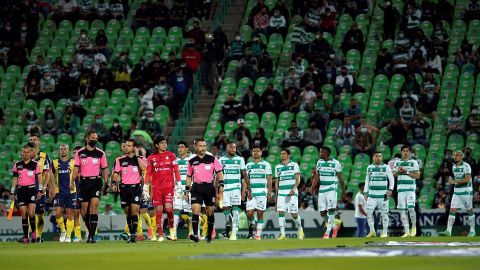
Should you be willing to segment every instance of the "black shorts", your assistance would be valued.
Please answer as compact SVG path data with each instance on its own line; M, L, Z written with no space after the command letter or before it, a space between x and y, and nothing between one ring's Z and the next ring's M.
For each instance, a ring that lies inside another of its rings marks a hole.
M103 182L101 178L96 178L94 179L82 179L80 182L80 189L78 199L79 202L88 202L93 198L100 198L101 194L102 194Z
M207 206L215 206L216 194L215 186L211 183L194 183L191 188L190 190L191 196L191 201L192 205L195 204L200 204L204 203L206 207Z
M120 191L121 207L124 208L128 207L132 204L141 205L141 201L142 191L141 184L130 185L126 184L120 184Z
M36 201L37 189L34 184L33 186L18 186L17 192L16 199L17 206L27 206L30 204L36 204Z

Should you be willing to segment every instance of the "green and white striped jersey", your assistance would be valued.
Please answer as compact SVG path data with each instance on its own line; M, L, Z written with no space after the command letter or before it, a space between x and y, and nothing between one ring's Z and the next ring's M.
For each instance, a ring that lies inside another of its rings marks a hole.
M365 181L365 186L364 193L368 195L368 197L376 199L383 199L388 189L393 190L394 186L394 178L391 170L389 166L385 164L372 164L367 167L367 173Z
M260 160L258 163L252 162L247 163L246 168L250 181L250 185L253 197L262 196L266 196L268 191L267 186L267 176L272 176L272 170L270 164L264 160Z
M416 188L416 179L413 178L407 175L407 173L419 172L419 166L417 161L412 159L404 160L400 159L402 160L395 161L393 171L394 173L398 171L401 167L405 168L408 172L405 174L398 174L397 179L397 190L399 193L402 192L415 192Z
M323 193L331 191L337 191L338 183L338 173L342 173L342 168L340 163L337 159L330 158L329 160L325 160L321 159L318 160L316 166L316 170L319 176L319 193Z
M462 180L468 175L472 176L471 175L471 166L467 163L462 161L460 165L454 164L452 170L454 176L454 180ZM470 176L470 180L468 183L462 184L455 184L454 189L454 194L457 195L473 195L472 180Z
M177 161L182 185L182 189L185 190L187 173L188 171L188 162L192 157L193 156L189 154L183 159L177 157Z
M242 185L242 178L241 171L246 169L245 162L242 157L236 155L231 158L226 155L219 159L220 163L222 164L224 176L224 191L241 190Z
M274 178L278 178L278 196L289 196L290 191L294 186L296 182L295 178L297 174L300 174L299 165L295 162L289 161L288 165L281 163L275 167ZM298 190L295 190L295 194L298 195Z

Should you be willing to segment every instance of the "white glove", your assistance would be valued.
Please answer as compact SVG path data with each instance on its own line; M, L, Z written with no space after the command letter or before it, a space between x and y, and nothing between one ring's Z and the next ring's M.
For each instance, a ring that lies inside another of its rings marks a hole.
M182 185L180 181L178 181L176 185L175 192L176 199L182 199L183 195L183 190Z
M148 184L144 184L143 186L143 190L142 195L143 200L148 201L150 200L149 187L149 185Z

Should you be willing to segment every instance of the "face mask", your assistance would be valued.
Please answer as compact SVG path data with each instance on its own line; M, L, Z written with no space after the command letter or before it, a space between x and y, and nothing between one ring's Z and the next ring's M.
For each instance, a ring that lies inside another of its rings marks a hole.
M86 34L82 34L81 36L82 38L86 38L88 36Z
M404 99L408 97L408 95L406 94L402 94L401 98L402 97Z
M27 30L27 26L22 26L21 30L22 28L22 31L26 31Z
M240 36L236 36L235 39L236 41L240 41L241 39L241 37Z
M399 34L399 38L402 39L404 38L404 34Z
M329 54L330 58L334 58L335 56L335 54L330 54L330 56Z
M97 145L97 141L95 140L90 140L88 144L90 147L95 147Z
M114 127L118 127L120 125L118 123L114 123L113 125Z
M362 134L366 134L367 132L367 128L361 128L361 132Z
M155 120L152 118L148 118L149 123L150 122L153 122Z
M434 95L433 93L428 93L427 96L428 99L433 99Z
M471 113L474 115L475 115L479 112L475 109L474 110L473 109Z
M11 28L10 26L6 26L5 28L8 32L9 30L10 32Z
M97 123L101 123L101 119L96 119L96 123L99 124Z
M420 45L420 43L418 42L414 42L414 46L417 47L421 46Z
M458 110L454 110L452 111L454 115L457 115L458 114Z

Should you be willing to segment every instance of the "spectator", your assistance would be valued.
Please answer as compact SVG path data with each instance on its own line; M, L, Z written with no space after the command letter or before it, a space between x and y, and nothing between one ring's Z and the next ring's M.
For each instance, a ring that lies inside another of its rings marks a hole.
M110 126L109 134L110 140L119 142L119 143L121 142L123 137L123 133L122 128L119 123L119 120L115 118L113 122L113 124L111 128Z
M240 34L236 33L234 40L231 42L229 48L227 56L228 56L228 61L235 60L241 60L245 55L244 45L245 45Z
M57 100L56 96L55 95L55 90L56 84L54 79L51 75L51 73L49 70L45 71L41 80L40 81L40 95L42 99L49 98L47 99Z
M407 78L403 86L402 85L401 95L407 95L406 97L402 96L402 98L407 98L411 99L412 103L416 101L415 98L417 94L418 96L421 92L421 87L417 80L415 75L414 73L410 73L407 77ZM400 104L396 104L396 108L398 108L402 105L400 101ZM435 81L430 82L437 88L436 87L436 85Z
M405 14L404 15L406 18L406 28L409 36L411 39L413 35L420 25L422 16L422 11L420 10L415 2L409 2L407 5L407 9Z
M309 125L308 129L304 130L304 140L306 145L313 145L319 148L322 146L323 139L321 131L317 128L316 123L312 121L312 122L309 123Z
M480 185L479 185L476 192L474 193L473 200L473 207L476 208L480 208Z
M331 120L335 119L344 120L345 112L344 104L340 99L340 95L336 94L334 95L334 99L330 109L330 118Z
M250 155L250 144L248 138L241 133L237 133L235 137L234 135L234 141L237 147L237 151L247 160Z
M233 136L236 136L238 132L239 133L242 133L244 137L245 135L250 142L252 139L251 133L250 133L249 129L245 128L244 125L244 120L243 118L239 118L237 121L237 123L238 127L233 131Z
M269 142L266 138L265 136L265 132L263 128L257 128L255 135L255 136L251 141L253 146L254 145L258 145L262 151L266 151L269 147Z
M413 119L412 123L410 124L410 128L412 136L412 140L408 143L412 146L416 144L420 144L426 147L428 147L429 144L427 138L427 130L430 126L430 124L429 123L424 121L422 116L420 114L416 114Z
M72 135L73 138L76 134L77 134L79 125L79 120L76 114L73 113L73 109L72 106L67 106L63 115L60 119L59 124L58 130L58 134L66 133Z
M472 153L472 149L470 147L466 147L464 151L465 153L465 157L463 158L463 162L464 161L470 165L471 169L471 174L472 180L474 176L475 177L478 172L478 165L474 158Z
M83 30L80 30L80 34L76 42L76 49L80 51L82 50L82 48L87 51L88 51L92 50L94 45L94 41L88 37L87 31L85 29L81 29Z
M94 42L94 47L99 53L103 54L106 59L110 59L111 55L111 51L109 47L108 46L108 38L106 35L104 30L103 29L99 29L97 33L97 35Z
M119 70L121 66L121 65L125 65L128 72L129 71L130 71L133 65L131 61L127 56L127 54L124 50L123 52L120 52L119 56L114 58L111 63L111 67L112 66L114 70Z
M80 3L79 8L79 12L80 18L85 20L90 21L94 20L96 17L94 4L93 4L92 0L81 0Z
M391 70L392 56L390 52L389 53L388 48L384 48L380 50L380 51L376 61L376 68L375 72L378 74L383 74L387 76L391 76Z
M355 138L355 129L353 125L351 123L350 117L346 116L345 116L343 120L343 125L338 126L335 133L335 135L336 145L339 150L342 146L347 145L352 146L354 138Z
M147 3L143 2L139 5L141 6L137 9L135 14L134 17L133 27L135 30L142 27L150 27L150 12L147 8Z
M296 59L295 60L290 68L291 70L292 68L295 72L295 77L297 78L301 78L305 72L305 67L303 64L303 59L301 55L297 55L296 57L292 56L292 59Z
M246 113L253 112L257 115L260 111L260 100L261 102L260 96L256 93L254 91L253 86L247 86L246 93L242 101L243 111Z
M325 10L325 14L322 19L320 25L320 27L321 31L330 33L330 34L334 35L336 31L337 20L336 19L336 13L331 11L330 8L326 8Z
M115 71L115 76L114 81L116 85L117 88L126 89L130 89L131 76L127 68L126 64L121 64L120 67L116 73Z
M160 125L154 118L154 113L150 111L141 121L139 129L145 131L153 138L157 137L162 135L162 130Z
M219 152L222 152L226 151L226 146L228 142L228 139L226 135L224 130L222 129L219 133L215 138L214 141L214 145L218 146Z
M326 128L328 121L328 115L322 114L322 111L316 108L308 120L309 125L313 122L317 128L321 131L322 137L325 137L326 132Z
M17 41L14 41L13 46L8 50L7 57L7 62L8 66L16 65L17 66L23 67L27 65L28 61L26 52L25 48L21 45L19 40L15 40Z
M355 210L355 206L353 202L353 192L351 191L347 191L349 192L346 192L345 200L342 201L343 205L343 207L342 208L346 210Z
M454 7L447 1L449 0L439 0L436 5L435 15L437 20L440 21L444 20L451 24L452 24L454 12Z
M112 204L109 203L105 205L104 215L109 216L116 216L117 214L114 209L112 205Z
M421 5L421 10L423 11L422 20L423 21L432 21L434 20L435 8L435 3L429 0L423 0L422 4Z
M353 149L352 153L354 157L355 156L360 153L364 153L370 156L372 155L375 150L375 140L371 133L369 133L367 127L361 127L360 132L356 133L353 144Z
M247 49L246 53L246 57L240 60L239 64L238 64L236 77L238 81L241 78L246 77L250 78L253 81L255 81L259 72L258 65L258 59L254 56L252 51Z
M384 10L384 19L383 24L384 36L384 40L394 40L396 27L400 19L400 14L398 10L393 6L392 5L391 1L387 1L386 0L384 8L380 4L380 8Z
M448 195L452 191L450 185L447 185L447 184L449 180L452 175L451 172L451 168L452 164L444 163L442 162L441 167L440 165L439 169L433 177L435 179L436 183L437 190L443 189L445 187L445 191Z
M99 1L95 4L95 8L96 14L100 20L101 20L105 23L107 23L109 20L113 18L111 14L110 13L110 8L109 3L106 2L106 0L97 0Z
M403 100L403 105L399 110L399 115L402 119L407 125L410 124L416 112L415 113L415 109L410 103L410 99L406 98L404 99Z
M395 50L392 54L392 65L391 63L392 69L392 73L395 74L400 73L398 74L403 74L407 73L407 64L410 59L410 57L406 48L399 44L396 44ZM402 33L401 35L398 36L402 36Z
M107 68L107 66L106 62L102 62L100 65L99 69L95 77L95 85L96 89L105 89L109 91L112 90L113 86L114 76L112 72Z
M464 128L462 112L458 106L454 106L451 111L451 113L448 119L447 124L448 122L448 127L447 136L449 136L453 134L458 134L465 138L466 133L465 132L465 128Z
M448 201L448 197L444 189L442 188L440 188L435 195L432 206L433 209L438 209L438 208L442 209L446 208L447 203Z
M346 66L342 66L340 74L336 76L335 83L335 94L346 93L351 93L353 85L354 85L354 79L352 75L348 74L348 70Z
M146 118L148 113L149 114L154 112L154 106L153 102L154 90L153 88L148 88L148 85L144 85L139 93L139 97L140 105L139 114L143 117L141 118Z
M124 16L124 7L121 1L122 0L111 0L109 1L110 5L110 12L113 18L119 20L123 20Z
M355 218L357 225L356 237L364 237L366 236L367 228L367 219L366 206L366 202L364 194L364 188L365 184L366 183L363 182L359 183L359 191L355 196L354 204L355 210Z
M6 21L2 29L0 29L0 41L3 47L12 47L14 43L17 39L17 29L15 29L10 21Z
M204 46L206 42L206 36L204 31L200 28L199 21L194 21L192 24L192 28L191 30L187 32L187 36L189 39L193 39L195 43L198 47L198 49L203 50Z
M218 69L217 73L220 77L222 74L225 57L225 52L229 47L228 39L226 35L223 31L221 26L217 26L213 34L213 40L215 51L215 57ZM239 35L240 39L241 41L241 37ZM240 49L243 50L243 48Z
M466 120L466 126L465 131L466 129L466 134L469 135L475 134L480 135L480 113L479 106L473 106L471 111L469 115Z
M316 2L311 2L310 7L306 13L304 17L305 30L308 32L314 32L314 33L320 30L320 26L322 21L321 9L320 11L321 6Z
M314 107L316 98L316 94L313 90L313 86L309 82L302 90L300 94L300 111L303 111L312 112Z
M267 10L265 7L260 10L260 12L253 16L253 23L254 35L260 34L268 35L269 17L268 12L267 14Z
M223 156L225 154L221 152L220 152L217 146L218 145L212 144L210 147L210 151L212 155L213 156L217 158L217 159Z
M431 118L435 120L437 116L437 111L436 113L438 102L440 97L439 92L439 87L432 81L427 79L424 84L417 106L419 112L420 112L426 116Z
M287 9L287 7L283 1L284 0L277 0L275 5L273 9L275 12L275 10L279 10L281 15L288 21L290 20L290 12L288 7Z
M436 49L432 50L429 50L427 53L426 65L424 68L424 72L429 72L437 74L442 74L442 60Z
M260 109L262 113L268 112L272 112L276 114L278 116L283 109L284 105L283 100L279 92L278 91L273 89L273 84L270 83L265 90L261 97L261 107Z
M124 138L127 139L132 138L132 134L137 130L137 120L133 119L132 118L130 125L130 126L126 133Z
M226 122L233 121L237 121L238 119L243 117L243 114L242 107L241 103L236 100L235 101L235 96L232 92L228 97L227 101L224 102L222 109L222 113L223 115L222 120L222 124L223 126Z
M387 126L387 130L391 133L392 137L386 142L384 142L392 148L397 145L400 144L407 144L407 133L408 127L407 125L399 115L396 120L391 122Z
M103 146L105 146L108 142L110 138L109 139L109 134L105 126L102 122L102 116L99 114L98 113L95 117L95 122L90 125L89 130L93 130L97 132L98 136L98 141L102 143Z
M49 104L45 109L44 114L41 120L42 133L46 134L50 134L54 136L58 135L57 134L57 123L55 113L53 109Z
M284 103L287 111L295 113L297 113L299 110L301 102L299 91L296 89L292 87L293 88L286 89L284 100Z
M316 34L315 39L311 45L311 49L313 54L317 57L321 57L323 62L329 55L330 50L331 52L331 46L328 41L324 38L323 33L319 30Z
M178 117L178 110L182 108L184 104L184 102L188 95L191 91L192 87L192 82L189 76L185 75L180 67L175 67L175 73L170 76L169 80L169 84L172 89L173 95L173 113L172 117L176 120Z
M359 52L363 52L365 48L364 39L362 31L358 28L358 25L355 21L352 25L351 29L347 31L347 32L342 43L342 50L345 56L349 50L354 49L358 50Z
M270 34L276 33L281 34L283 38L285 38L287 30L287 25L285 17L282 15L280 10L278 9L274 9L273 17L272 15L270 18L268 30L268 36L272 35Z
M195 73L198 69L202 61L202 56L198 50L196 50L195 45L194 43L188 43L187 45L187 49L183 51L182 55L182 59L186 65L191 71L193 73Z
M26 97L26 99L32 99L37 101L38 103L41 99L40 94L40 87L39 80L34 76L29 76L30 78L27 77L24 87L24 93Z
M300 24L298 24L293 27L291 34L291 42L294 46L294 51L297 52L307 52L309 49L309 44L310 42L306 30L305 32L305 27Z
M37 126L39 122L39 119L35 111L33 110L27 110L22 117L23 121L26 125L25 129L26 133L28 133L32 127Z
M357 102L355 98L352 98L350 101L350 106L345 111L345 117L349 117L351 124L357 127L360 125L360 119L362 116L361 106L358 106Z
M373 136L376 137L376 136L379 132L379 129L372 125L368 123L364 115L360 119L360 124L356 129L356 133L358 133L360 132L362 128L367 128L367 132Z
M23 47L29 49L27 50L31 50L35 45L35 41L37 40L38 35L38 31L35 26L28 26L27 22L22 22L22 25L21 25L19 37L20 43Z
M480 16L480 4L478 0L470 0L466 9L465 12L463 19L467 24L472 20L474 19L478 19Z
M290 121L290 127L286 130L285 135L285 139L282 144L282 147L285 147L296 146L302 149L303 147L304 132L299 128L298 128L297 124L295 120Z

